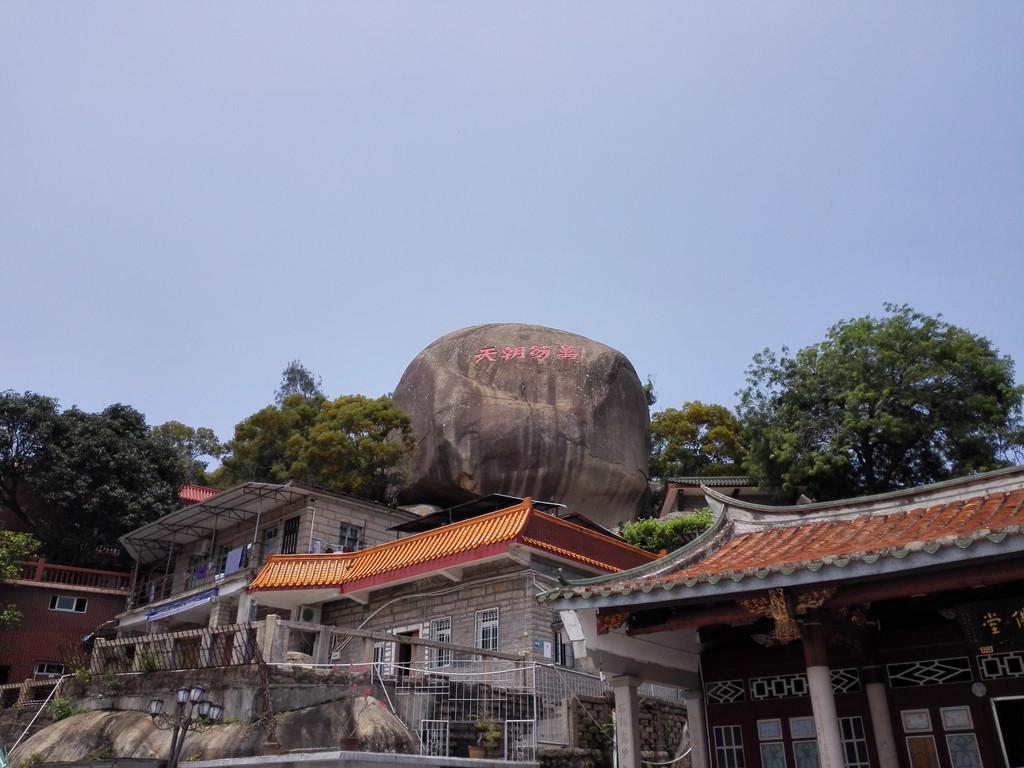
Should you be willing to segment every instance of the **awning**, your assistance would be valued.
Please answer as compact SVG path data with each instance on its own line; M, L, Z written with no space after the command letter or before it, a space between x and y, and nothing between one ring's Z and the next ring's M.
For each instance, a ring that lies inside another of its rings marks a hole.
M155 621L190 609L209 602L218 596L219 588L213 588L164 605L146 612L145 616L148 621Z

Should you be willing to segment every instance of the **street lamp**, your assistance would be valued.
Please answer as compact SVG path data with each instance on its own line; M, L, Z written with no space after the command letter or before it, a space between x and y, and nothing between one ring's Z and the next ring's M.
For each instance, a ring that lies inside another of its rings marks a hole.
M164 701L160 698L154 698L149 703L148 709L152 720L156 727L162 730L171 730L171 746L166 768L176 768L186 736L189 731L201 732L220 719L223 713L223 707L204 698L205 690L199 686L178 688L175 694L175 710L173 715L164 714Z

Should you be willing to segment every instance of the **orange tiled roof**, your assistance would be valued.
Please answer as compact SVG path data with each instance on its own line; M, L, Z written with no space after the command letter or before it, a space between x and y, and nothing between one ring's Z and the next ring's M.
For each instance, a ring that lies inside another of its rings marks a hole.
M891 556L901 558L913 551L932 553L948 547L968 548L973 542L985 539L996 542L1024 531L1024 488L900 511L782 524L766 523L764 529L734 534L728 525L722 525L716 534L674 553L675 565L641 567L619 578L606 577L546 592L543 600L629 593L636 590L649 591L653 588L691 587L698 584L733 583L751 576L762 578L772 574L787 575L799 569L818 570L823 567L844 567L855 560L871 564L881 557Z
M569 558L610 571L618 571L651 559L651 555L618 541L534 510L531 499L511 507L353 553L333 554L272 555L248 588L255 590L343 588L348 585L420 566L425 575L429 569L424 567L441 560L471 553L482 554L488 548L520 542L531 544L526 534L531 533L553 539L564 539L580 543L579 547L569 549L550 542L547 548ZM544 536L554 526L564 534Z
M178 496L181 501L191 504L201 502L213 497L222 492L218 489L201 486L194 484L185 484L179 489Z

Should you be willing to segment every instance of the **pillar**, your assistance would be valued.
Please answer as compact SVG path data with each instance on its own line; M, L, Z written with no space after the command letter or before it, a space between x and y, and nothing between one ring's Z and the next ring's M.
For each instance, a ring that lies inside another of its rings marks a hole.
M240 624L246 624L251 622L251 614L253 602L251 594L247 591L242 591L240 595L235 619L235 623Z
M610 680L614 692L615 710L615 726L618 768L640 768L641 751L639 717L639 707L638 688L642 682L639 678L631 676L616 676Z
M707 728L702 691L695 689L688 689L683 692L683 696L687 715L687 728L689 732L691 768L710 768L707 738Z
M321 626L319 629L317 638L314 645L313 662L316 664L328 664L330 661L330 655L332 644L332 634L329 627Z
M802 636L809 692L816 729L820 764L821 768L844 768L842 743L831 679L831 671L828 663L824 628L820 623L809 621L803 625Z
M898 757L887 693L883 672L880 663L863 666L865 688L875 742L881 768L898 768Z

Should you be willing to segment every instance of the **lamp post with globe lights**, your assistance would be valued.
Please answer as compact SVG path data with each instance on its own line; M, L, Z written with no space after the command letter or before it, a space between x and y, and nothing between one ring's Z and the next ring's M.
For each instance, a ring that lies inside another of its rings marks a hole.
M175 708L173 714L164 714L164 701L160 698L153 698L149 703L149 714L156 727L162 730L171 730L171 745L166 768L176 768L184 741L188 732L201 732L218 721L223 714L223 707L204 698L205 692L201 686L181 687L175 693Z

